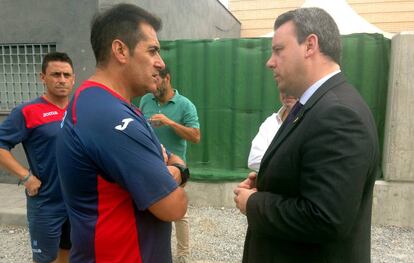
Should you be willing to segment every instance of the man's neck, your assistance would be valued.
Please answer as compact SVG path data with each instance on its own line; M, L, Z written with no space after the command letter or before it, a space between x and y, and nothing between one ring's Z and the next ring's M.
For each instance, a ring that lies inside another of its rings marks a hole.
M340 70L340 66L336 63L330 60L325 59L321 59L316 65L318 66L314 66L310 68L314 71L309 75L313 77L309 78L308 88L310 86L324 77L336 71Z
M44 96L46 99L48 101L53 104L62 109L66 108L67 104L68 106L69 98L67 97L54 96L54 95L47 92Z
M157 98L160 104L164 104L170 100L170 99L174 97L175 93L173 89L171 88L173 87L169 87L167 90L167 91L163 97L161 98Z
M128 101L131 101L133 97L127 89L125 84L124 86L122 79L117 79L116 76L120 75L118 74L113 74L112 75L110 71L107 71L97 68L95 74L92 75L88 80L100 83L108 88L112 90L123 98Z

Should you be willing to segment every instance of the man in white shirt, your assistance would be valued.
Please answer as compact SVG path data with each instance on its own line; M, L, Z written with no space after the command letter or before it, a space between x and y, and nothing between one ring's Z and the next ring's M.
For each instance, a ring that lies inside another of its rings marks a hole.
M263 156L283 122L286 118L297 100L294 96L289 96L282 92L281 91L279 96L282 106L279 110L268 117L261 125L258 132L252 141L249 155L248 160L248 168L255 171L259 171L261 161Z

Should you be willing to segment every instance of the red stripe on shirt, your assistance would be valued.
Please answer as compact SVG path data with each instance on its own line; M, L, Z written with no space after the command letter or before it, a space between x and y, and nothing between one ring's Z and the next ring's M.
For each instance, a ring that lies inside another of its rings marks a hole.
M24 107L22 111L26 124L26 128L34 128L38 126L52 122L58 121L62 121L66 109L61 109L54 105L50 103L37 103L35 104L30 104Z
M77 120L76 113L76 103L80 93L84 90L91 87L86 81L76 90L76 91L74 95L73 103L72 108L72 118L73 124L76 124Z
M129 104L131 103L128 101L119 94L117 93L113 90L102 84L101 83L87 80L82 83L82 84L77 90L74 96L74 99L72 109L72 120L75 125L77 121L76 112L76 104L78 97L83 90L93 87L97 87L105 90L111 94L115 97Z
M109 262L142 263L141 256L133 202L129 193L116 184L111 183L99 176L98 177L98 218L95 231L95 254L96 262Z

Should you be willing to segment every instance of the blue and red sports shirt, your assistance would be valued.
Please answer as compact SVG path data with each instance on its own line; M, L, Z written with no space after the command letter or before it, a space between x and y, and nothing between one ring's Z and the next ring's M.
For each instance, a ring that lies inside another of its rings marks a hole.
M57 144L57 160L64 199L67 205L72 228L71 237L72 241L71 262L77 263L102 262L138 262L159 263L171 262L171 223L162 221L149 212L149 207L175 190L177 185L165 165L160 144L148 123L137 108L110 89L99 83L86 81L77 90L69 106Z
M27 199L27 203L28 213L32 215L42 214L42 216L66 214L65 206L62 198L59 179L57 171L55 148L57 135L60 130L60 125L66 110L60 108L48 101L42 96L14 108L9 115L0 126L0 148L10 150L17 144L22 143L32 173L38 177L42 183L38 195Z

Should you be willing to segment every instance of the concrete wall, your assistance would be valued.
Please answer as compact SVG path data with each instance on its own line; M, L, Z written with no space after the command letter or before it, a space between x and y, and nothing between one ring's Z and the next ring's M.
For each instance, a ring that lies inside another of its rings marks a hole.
M389 181L377 181L375 187L373 203L373 212L372 223L375 225L392 225L410 227L414 228L414 183Z
M56 43L57 50L67 52L73 60L76 76L78 81L85 79L93 71L95 63L94 64L93 55L89 42L89 27L90 19L97 9L98 4L97 0L84 1L62 0L58 2L51 0L36 1L35 6L33 1L27 0L1 0L0 16L1 18L0 29L0 43L5 43L9 44L18 43L45 43L52 42Z
M390 181L405 181L414 182L414 119L413 115L414 111L414 32L409 33L402 33L393 37L392 42L389 85L385 127L386 136L384 142L384 150L383 167L385 180Z
M135 4L155 14L161 18L163 22L163 27L158 34L159 40L194 39L234 38L239 38L241 23L217 0L205 0L201 1L185 0L176 0L172 1L160 0L100 0L100 7L105 8L119 2L126 2Z
M375 182L372 215L372 225L391 225L409 227L414 227L414 187L413 183L401 182L389 182L380 180ZM235 208L233 191L238 183L231 182L225 183L209 183L191 182L187 184L186 189L189 199L191 205L196 206L207 206L218 207Z
M377 182L376 190L376 195L374 201L374 215L373 222L379 224L390 224L414 227L414 118L414 32L403 32L393 37L392 44L387 107L385 127L383 162L384 181Z

